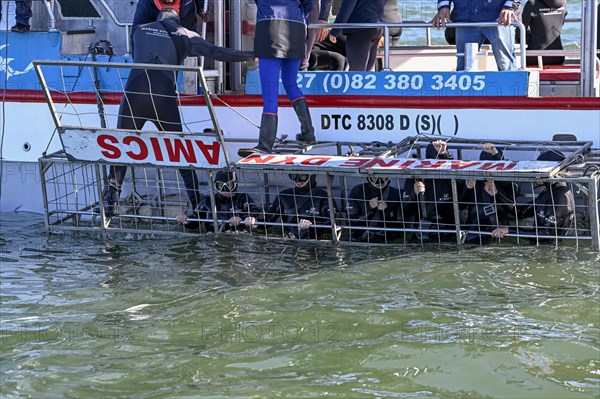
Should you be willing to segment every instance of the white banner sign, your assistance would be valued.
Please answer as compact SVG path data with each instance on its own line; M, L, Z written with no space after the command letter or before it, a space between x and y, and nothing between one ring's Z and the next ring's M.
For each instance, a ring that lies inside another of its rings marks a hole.
M476 171L483 172L487 171L502 172L548 172L557 166L558 162L526 161L479 161L445 160L428 159L424 160L403 158L381 158L359 157L325 156L256 154L246 157L237 164L248 165L318 167L356 169L369 169L385 171L402 170Z
M222 147L214 135L148 132L139 133L111 130L101 130L67 129L60 135L66 154L76 160L112 163L131 164L144 164L162 166L195 167L202 168L220 168L226 166L225 158Z

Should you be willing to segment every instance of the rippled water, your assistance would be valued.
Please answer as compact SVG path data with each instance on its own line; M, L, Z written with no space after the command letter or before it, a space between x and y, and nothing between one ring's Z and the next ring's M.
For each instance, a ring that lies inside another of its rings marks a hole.
M584 249L540 247L435 248L345 248L294 242L271 242L244 235L194 239L134 239L114 237L106 241L96 235L72 233L47 235L40 215L3 213L1 217L1 368L0 397L75 398L133 397L142 398L205 397L389 397L428 398L451 397L587 398L600 396L599 307L599 254Z

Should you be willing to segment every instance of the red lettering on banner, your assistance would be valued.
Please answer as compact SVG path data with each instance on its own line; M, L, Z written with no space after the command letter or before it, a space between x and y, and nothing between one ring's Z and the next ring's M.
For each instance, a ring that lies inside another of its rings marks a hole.
M327 162L330 158L331 157L312 157L299 162L303 165L315 166L319 166Z
M97 136L97 144L106 151L101 151L102 155L110 159L117 159L121 156L121 152L118 147L110 144L118 144L118 139L113 136L105 134L101 134Z
M126 136L123 140L123 144L131 146L131 143L136 143L139 147L139 153L136 154L134 151L128 151L124 153L132 159L140 161L146 159L148 156L148 148L146 143L140 138L136 136Z
M412 160L408 160L406 161L400 165L397 166L396 169L405 169L412 165L418 161Z
M209 145L200 140L195 140L196 144L199 148L209 164L214 165L218 164L219 157L220 153L220 142L214 142Z
M159 161L163 161L164 159L162 154L162 150L159 143L157 138L155 137L150 137L150 139L151 145L155 155L156 160Z
M283 160L271 162L272 165L294 165L294 160L295 162L296 157L291 156L283 159Z
M258 154L254 154L239 161L240 163L251 164L249 163L262 164L266 164L277 157L273 155L263 156L262 156Z
M446 162L442 161L438 161L433 163L430 161L426 160L422 160L421 159L420 164L414 166L414 168L419 169L437 169L446 164Z
M371 159L351 158L350 159L341 164L340 167L361 167Z
M170 161L175 162L182 162L181 156L185 157L185 162L192 164L195 164L197 161L193 146L193 143L189 140L184 140L176 139L172 140L168 138L164 138L164 142L166 146L167 154Z
M457 170L466 169L474 166L480 164L480 162L476 161L468 162L454 161L452 162L451 163L451 169L453 170Z
M502 171L514 169L517 164L516 162L504 163L506 162L499 162L497 163L489 162L484 164L478 169L481 170L486 170L484 171L493 170Z
M368 167L372 167L379 166L383 168L388 168L394 165L400 161L397 159L392 159L389 163L384 160L386 159L376 158L371 160L363 166Z

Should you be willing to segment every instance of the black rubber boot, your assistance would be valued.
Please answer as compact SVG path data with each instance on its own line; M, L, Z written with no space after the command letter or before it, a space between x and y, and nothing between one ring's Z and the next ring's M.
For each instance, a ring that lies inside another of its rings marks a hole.
M307 144L312 144L316 143L316 139L314 133L314 129L311 117L307 103L306 98L301 98L291 103L294 109L300 122L301 128L301 133L296 136L296 141L301 141Z
M262 115L259 135L258 144L255 148L243 148L237 151L239 156L244 157L254 154L259 153L267 154L271 153L277 135L278 115L274 114L263 113Z

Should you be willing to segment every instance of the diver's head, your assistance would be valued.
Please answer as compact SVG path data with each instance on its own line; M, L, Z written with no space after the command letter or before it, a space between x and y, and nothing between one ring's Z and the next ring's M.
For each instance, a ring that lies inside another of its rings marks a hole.
M303 188L309 185L310 181L316 179L315 177L309 174L295 173L297 174L288 174L289 178L293 181L294 186L297 188Z
M565 155L561 152L556 150L549 150L540 154L537 159L539 161L550 161L561 162L565 159Z
M373 187L380 190L384 189L389 183L390 179L389 177L384 177L372 175L369 175L368 178L369 184Z
M154 4L159 11L159 14L156 21L172 20L180 24L180 20L177 8L179 5L179 0L154 0Z
M220 171L216 173L214 180L214 187L218 194L224 197L230 197L234 195L237 188L237 178L235 172Z

